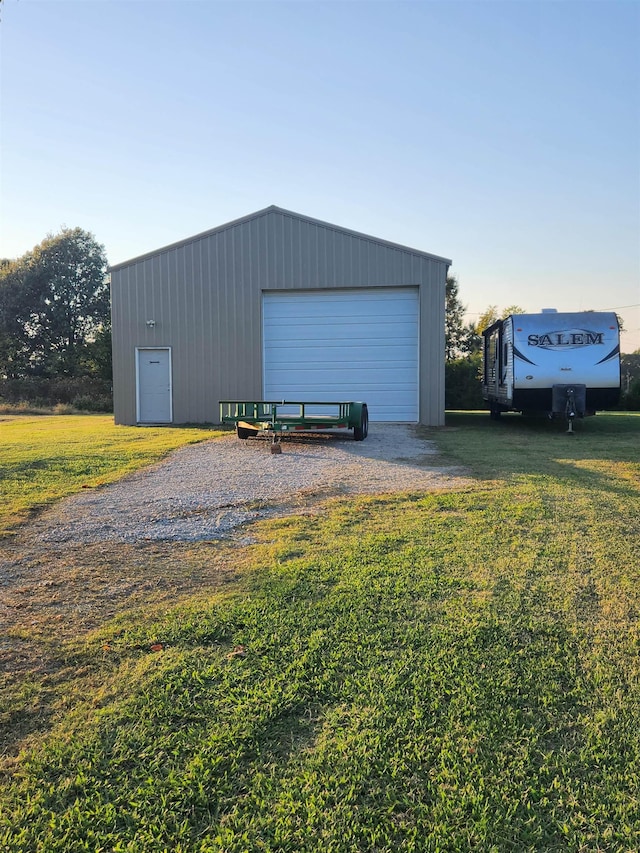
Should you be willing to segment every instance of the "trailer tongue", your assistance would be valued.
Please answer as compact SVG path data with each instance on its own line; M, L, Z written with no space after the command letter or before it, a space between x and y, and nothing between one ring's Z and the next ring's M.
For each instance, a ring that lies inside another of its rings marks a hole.
M281 453L280 440L283 433L322 431L332 429L352 429L355 441L363 441L368 435L368 411L367 404L362 402L306 402L284 401L280 402L262 401L221 401L220 406L220 422L235 424L238 438L243 439L264 434L271 438L271 453Z

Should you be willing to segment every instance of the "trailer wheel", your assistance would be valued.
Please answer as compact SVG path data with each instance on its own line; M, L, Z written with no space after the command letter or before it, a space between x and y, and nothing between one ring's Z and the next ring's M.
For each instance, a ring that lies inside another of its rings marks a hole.
M366 404L363 404L361 414L360 426L354 427L354 439L357 441L362 441L368 436L368 409Z
M246 440L253 432L248 429L243 427L237 426L236 428L236 432L238 439Z

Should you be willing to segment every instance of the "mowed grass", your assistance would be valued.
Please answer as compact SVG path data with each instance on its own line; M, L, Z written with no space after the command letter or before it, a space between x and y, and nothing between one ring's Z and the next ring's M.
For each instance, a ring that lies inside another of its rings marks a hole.
M141 428L115 426L111 415L65 416L0 416L0 537L13 529L17 523L24 521L32 511L79 490L84 487L95 487L112 481L141 467L151 464L179 446L203 440L217 434L208 430L192 428Z
M322 515L284 518L256 526L257 543L227 553L249 570L235 595L205 599L153 614L130 613L58 652L66 674L59 679L47 729L23 744L23 752L7 760L0 816L0 849L11 851L317 851L637 851L640 837L640 507L638 502L640 418L632 415L599 416L582 425L575 439L561 434L556 425L505 418L498 424L481 414L450 416L447 429L430 432L447 460L469 466L477 479L463 491L332 501Z

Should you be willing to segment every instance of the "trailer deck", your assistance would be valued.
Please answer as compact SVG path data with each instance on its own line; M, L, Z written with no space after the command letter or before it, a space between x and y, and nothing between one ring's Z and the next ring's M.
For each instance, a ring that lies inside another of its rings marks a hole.
M368 435L368 411L367 404L363 402L235 401L221 401L220 406L220 419L222 423L235 424L238 438L243 440L263 433L272 438L272 452L280 452L276 448L283 433L323 431L333 429L353 429L354 440L363 441Z

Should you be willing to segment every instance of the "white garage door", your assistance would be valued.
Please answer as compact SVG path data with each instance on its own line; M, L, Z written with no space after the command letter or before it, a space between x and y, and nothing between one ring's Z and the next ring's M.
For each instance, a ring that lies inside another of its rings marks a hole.
M266 293L263 300L264 396L266 400L333 401L363 401L368 404L370 419L374 421L418 422L418 288L384 288L359 290Z

